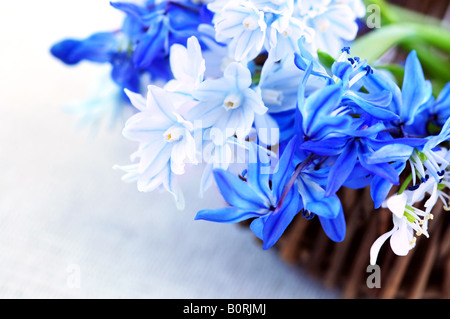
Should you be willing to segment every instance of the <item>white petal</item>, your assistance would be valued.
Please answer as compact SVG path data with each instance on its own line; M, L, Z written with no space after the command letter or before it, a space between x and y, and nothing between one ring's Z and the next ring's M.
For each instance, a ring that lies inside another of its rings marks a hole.
M169 92L157 86L153 85L148 85L147 105L147 109L160 115L164 116L171 121L176 122L176 118L174 114L176 109L174 104L173 100L177 99L177 95L175 93Z
M250 107L256 114L262 114L266 113L268 109L264 104L261 97L261 94L259 94L255 91L251 89L246 89L245 92L245 105L246 107Z
M258 137L261 142L266 145L275 145L279 143L280 137L280 131L278 126L275 120L267 113L263 114L264 115L255 114L255 126L257 130Z
M395 227L390 231L386 233L385 233L375 240L370 249L370 263L371 265L375 265L378 257L379 252L381 248L381 247L388 238L397 230L397 226L393 226Z
M146 109L146 99L140 94L135 93L125 88L124 90L126 94L130 100L133 106L137 108L138 110L143 111Z
M404 214L405 209L407 201L407 197L405 193L403 193L399 195L394 195L387 199L385 204L387 208L399 218L401 218Z
M401 223L400 221L399 229L392 234L390 241L390 245L394 253L399 256L406 256L411 248L411 247L410 243L412 238L411 237L409 233L408 227L406 222L406 218L402 218Z
M233 62L228 65L224 71L224 78L231 83L234 84L234 88L238 91L243 90L249 88L252 82L251 74L248 68L244 66L241 63Z

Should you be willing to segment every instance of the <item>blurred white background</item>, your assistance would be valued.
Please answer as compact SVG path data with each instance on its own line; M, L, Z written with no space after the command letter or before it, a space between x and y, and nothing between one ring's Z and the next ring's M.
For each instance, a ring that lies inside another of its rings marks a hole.
M275 250L263 251L250 230L233 225L225 225L193 220L198 209L223 205L221 196L213 189L202 202L197 196L199 171L192 171L184 181L187 203L185 211L177 211L171 197L165 193L139 193L135 185L121 182L122 173L111 169L116 164L127 164L136 145L122 138L119 125L115 130L102 129L94 138L85 131L75 130L78 118L64 112L63 106L86 97L105 69L87 62L73 68L63 65L48 53L52 44L66 37L84 38L94 32L120 28L123 15L103 0L37 1L0 1L0 90L2 99L0 105L0 298L336 298L337 292L327 290L299 269L288 266L279 259Z

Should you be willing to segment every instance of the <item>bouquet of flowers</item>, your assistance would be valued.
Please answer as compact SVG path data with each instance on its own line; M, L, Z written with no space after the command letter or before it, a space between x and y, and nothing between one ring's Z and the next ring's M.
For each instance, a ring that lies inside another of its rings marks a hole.
M392 229L378 238L370 248L370 264L376 264L379 249L389 239L393 253L404 257L414 247L418 236L428 236L428 226L433 220L433 206L441 205L448 210L450 179L450 89L447 58L440 53L423 50L431 46L449 54L450 32L442 26L421 25L407 20L404 12L391 10L384 1L338 0L225 0L205 1L183 0L147 0L139 2L111 2L112 6L125 14L121 29L109 32L98 32L85 39L65 39L51 47L52 54L66 64L74 65L84 60L110 64L114 97L102 102L131 106L134 112L124 125L123 136L139 144L129 164L116 167L125 172L123 180L136 183L139 191L148 192L161 188L171 193L178 208L183 209L185 200L178 179L193 165L202 165L200 196L210 187L217 187L228 205L219 209L205 209L198 212L195 219L224 223L238 223L249 219L252 232L262 241L264 250L274 246L297 214L307 219L317 218L329 239L338 242L346 239L346 214L338 193L342 188L355 189L369 188L374 209L384 207L392 213ZM383 61L383 55L400 42L408 49L407 60L395 64Z

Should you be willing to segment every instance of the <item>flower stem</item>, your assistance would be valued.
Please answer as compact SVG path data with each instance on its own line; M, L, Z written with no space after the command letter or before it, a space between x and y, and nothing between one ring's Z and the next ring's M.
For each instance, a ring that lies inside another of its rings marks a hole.
M283 205L284 201L295 182L300 173L304 170L303 169L313 161L316 155L311 153L305 160L298 165L297 166L293 174L288 182L285 186L282 195L281 195L273 214L275 214L280 210Z
M405 180L400 188L398 192L399 195L403 193L408 186L412 179L412 174L409 174L409 175Z

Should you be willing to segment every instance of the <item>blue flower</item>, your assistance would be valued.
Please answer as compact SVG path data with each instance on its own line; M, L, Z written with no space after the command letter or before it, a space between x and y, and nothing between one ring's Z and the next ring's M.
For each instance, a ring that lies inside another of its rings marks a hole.
M296 188L292 187L286 195L283 206L276 207L293 170L292 161L294 154L292 147L283 153L278 163L274 174L270 174L267 154L252 142L249 148L249 163L245 181L228 171L220 169L213 170L216 183L224 198L230 206L224 208L212 210L207 209L199 211L196 216L196 220L205 220L224 223L234 223L253 218L250 228L258 238L263 239L263 249L268 249L276 243L292 220L301 209L301 203L299 199L299 194Z
M176 43L180 43L184 44L189 37L194 36L200 37L201 33L197 30L200 24L209 22L203 5L196 4L189 1L163 1L159 2L149 1L146 6L140 6L132 3L118 2L112 2L111 5L117 9L122 11L132 18L137 20L141 24L141 28L136 30L135 41L133 44L133 60L134 64L137 69L151 71L153 67L162 64L168 65L169 50L172 44ZM171 75L167 74L166 79Z
M310 63L303 76L302 81L299 87L298 100L298 107L301 117L301 123L302 135L309 140L318 140L322 139L328 135L338 133L346 130L350 128L352 124L352 117L344 112L340 107L344 92L342 85L338 83L326 86L321 89L315 91L308 96L305 96L307 83L313 67L313 63Z
M69 65L74 65L84 61L110 64L112 68L111 76L120 88L140 93L143 81L142 75L150 75L151 81L162 80L168 81L172 77L169 64L169 51L172 44L178 43L185 44L190 36L209 37L198 30L200 24L210 24L212 17L206 6L188 1L147 1L142 5L124 2L111 2L112 6L126 14L120 29L112 32L98 32L93 34L85 39L66 39L54 44L50 51L57 58ZM202 41L202 45L206 48Z
M342 205L338 196L334 194L327 197L325 185L329 171L329 167L317 168L320 164L321 158L319 158L306 165L302 171L298 175L297 181L299 193L302 199L304 214L307 214L311 218L317 215L324 231L330 239L336 242L340 242L345 238L346 228L346 224ZM307 156L303 161L309 161Z
M83 61L88 61L96 63L108 63L112 65L111 77L120 88L126 88L134 92L139 92L140 77L141 72L136 69L132 63L129 48L125 45L126 41L123 34L119 34L115 32L98 32L82 40L74 39L66 39L56 43L51 47L50 51L52 55L68 65L76 65Z
M401 119L390 107L393 94L389 87L380 87L368 86L369 92L365 93L360 91L367 77L373 75L378 76L378 72L369 67L359 58L347 58L348 50L343 50L342 54L332 67L332 79L328 79L324 71L317 62L312 61L307 65L304 57L297 55L297 65L302 69L306 67L304 78L299 88L298 117L302 127L297 134L304 135L304 142L299 146L301 150L314 153L332 159L326 185L326 196L332 196L343 186L350 186L355 188L364 187L371 183L371 192L376 208L380 206L390 188L399 183L399 176L405 167L405 163L410 157L414 148L423 146L427 140L419 138L413 138L405 137L395 138L389 133L390 123ZM304 92L307 85L307 78L313 74L317 77L325 79L325 86L317 89L309 96L305 96ZM393 84L391 88L397 87Z
M375 72L371 74L363 79L364 86L369 90L377 91L389 90L392 94L392 100L389 109L400 117L398 120L391 122L392 126L401 129L406 133L409 131L408 127L423 126L424 117L417 117L423 108L427 107L429 101L432 96L432 87L430 81L426 80L420 63L417 57L417 53L413 50L409 54L406 60L405 67L405 72L403 80L403 84L401 90L391 79L380 72Z

